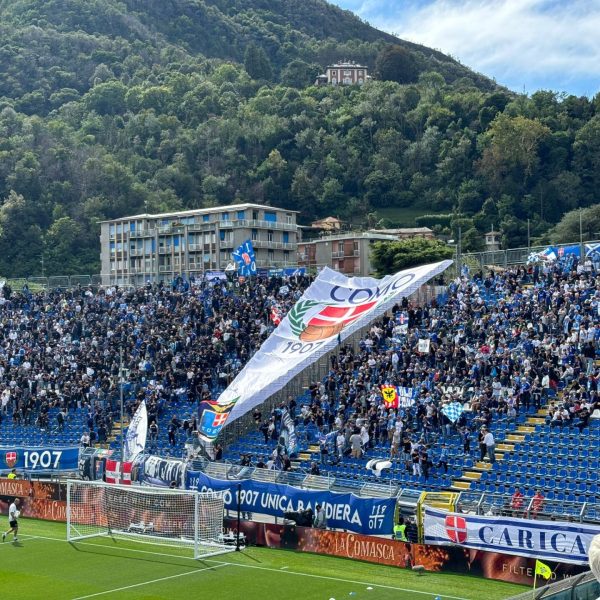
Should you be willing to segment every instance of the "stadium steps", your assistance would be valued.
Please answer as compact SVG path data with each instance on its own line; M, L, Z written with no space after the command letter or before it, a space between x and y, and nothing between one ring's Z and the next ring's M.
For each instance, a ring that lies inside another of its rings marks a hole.
M532 416L533 417L528 417L526 424L534 426L534 430L536 425L544 425L545 423L545 419L544 417Z
M519 425L514 433L521 433L526 434L535 432L535 425L529 424L529 421L525 424ZM531 418L530 416L528 419Z
M473 470L484 471L488 471L492 470L492 465L488 462L480 461L476 461L475 466L474 465Z
M515 447L514 444L507 443L503 442L500 442L502 443L497 444L497 450L501 451L502 452L509 452L513 451ZM484 464L488 464L490 463L486 463Z
M462 476L463 481L464 480L471 481L476 481L480 480L483 474L482 472L473 470L468 470L470 471L465 471Z
M458 479L453 481L450 487L451 490L462 491L466 491L470 489L471 483L470 481L464 481L462 480Z

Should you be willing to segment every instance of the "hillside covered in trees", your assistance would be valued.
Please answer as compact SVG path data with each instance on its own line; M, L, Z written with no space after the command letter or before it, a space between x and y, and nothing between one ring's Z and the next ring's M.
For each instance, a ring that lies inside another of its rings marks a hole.
M462 225L465 249L477 249L485 229L503 229L506 245L525 244L528 217L533 235L544 235L568 210L597 203L600 176L600 98L559 97L551 92L538 92L530 98L514 95L441 53L382 34L347 12L315 0L0 0L0 274L6 276L40 275L43 256L47 274L93 273L98 271L98 220L136 213L200 207L243 201L266 203L300 210L302 223L333 213L358 224L377 209L416 207L435 216L421 218L423 223L449 229ZM366 63L380 78L361 88L316 88L310 84L326 64L343 58Z

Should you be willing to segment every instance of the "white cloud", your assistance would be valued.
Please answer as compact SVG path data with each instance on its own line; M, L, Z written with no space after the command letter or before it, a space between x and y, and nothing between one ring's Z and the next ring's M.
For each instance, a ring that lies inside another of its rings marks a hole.
M580 91L594 94L600 87L600 0L440 0L391 2L387 0L363 0L360 8L351 7L375 26L398 35L399 37L439 49L459 59L465 64L510 86L520 88L525 84L530 92L546 81L555 88L572 89L591 87ZM337 0L341 5L349 0Z

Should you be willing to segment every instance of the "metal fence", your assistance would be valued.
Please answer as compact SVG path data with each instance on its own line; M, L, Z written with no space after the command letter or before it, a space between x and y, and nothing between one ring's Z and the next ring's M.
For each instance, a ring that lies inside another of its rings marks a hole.
M591 523L596 524L600 523L600 504L586 502L569 502L545 499L536 506L532 498L524 498L522 505L515 507L512 502L512 496L508 495L465 491L460 493L455 509L460 513L493 516L506 516L530 519L541 519Z
M511 597L510 600L594 600L600 596L600 585L592 573L588 570L587 572L541 587L534 591L530 590L516 596Z
M537 253L541 252L547 248L548 244L541 246L534 246L476 253L463 253L461 256L462 262L471 265L477 265L481 268L488 266L496 266L507 267L517 265L526 264L531 253ZM581 244L577 241L566 244L551 245L559 249ZM585 244L595 244L599 241L587 241L586 239Z

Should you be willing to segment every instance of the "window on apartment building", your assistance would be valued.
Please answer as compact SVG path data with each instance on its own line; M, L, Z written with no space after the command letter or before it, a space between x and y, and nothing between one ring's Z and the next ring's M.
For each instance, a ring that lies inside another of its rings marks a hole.
M240 220L244 220L245 218L245 211L241 210L243 211L237 211L237 219Z
M123 225L122 223L118 223L116 227L116 233L118 234L122 234L123 230Z
M224 221L229 221L230 219L230 213L228 212L225 212L221 213L221 220Z
M284 254L284 260L286 264L289 263L289 257L290 259L289 251L287 250L285 250L283 254Z
M258 230L256 229L252 229L251 232L251 240L254 241L258 240Z
M286 213L285 216L285 222L289 224L292 224L293 222L293 215L290 213Z
M268 259L270 264L274 263L274 261L275 255L274 250L269 249L268 252Z
M225 231L221 230L220 229L219 234L220 241L225 241Z
M282 236L283 238L283 243L289 243L289 232L283 232Z
M267 235L267 241L269 242L273 242L274 240L274 233L272 230L268 230Z
M173 239L173 244L175 248L178 248L180 244L180 239L179 235L175 235Z
M277 216L275 212L269 211L265 211L264 216L264 220L268 222L277 222Z
M130 232L135 232L136 230L136 223L134 222L130 222Z
M109 235L110 237L114 237L115 233L115 224L110 224L109 227Z
M110 264L110 271L115 271L116 265L115 261L111 261Z
M205 223L210 221L210 215L207 214L202 216L202 221L205 222Z
M110 242L110 253L113 254L114 254L116 249L116 245L115 242Z
M258 220L259 218L259 214L258 210L253 210L252 213L252 219L254 220Z

